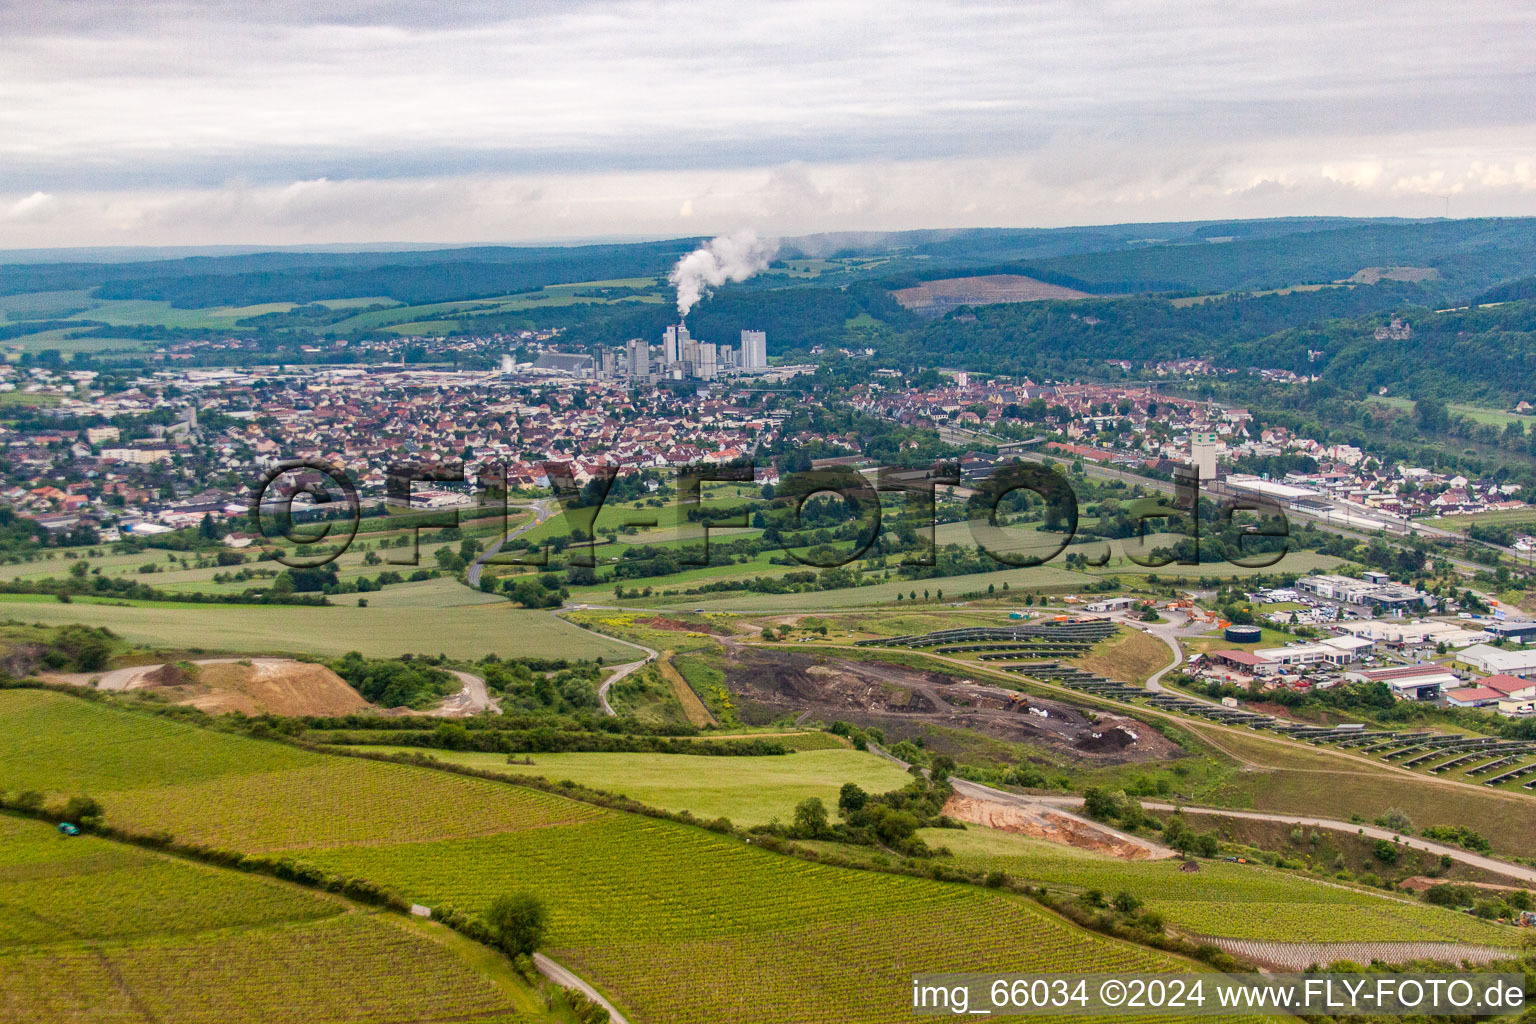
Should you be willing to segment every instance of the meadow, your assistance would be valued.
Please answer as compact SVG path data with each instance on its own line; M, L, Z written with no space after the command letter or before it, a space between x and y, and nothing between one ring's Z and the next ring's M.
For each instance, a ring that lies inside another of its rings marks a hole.
M442 927L415 925L275 880L208 867L87 836L63 838L45 823L0 816L0 900L7 912L0 926L0 1012L7 1020L175 1024L291 1024L320 1020L342 1024L383 1024L473 1018L492 1024L551 1021L534 993L505 972L489 975Z
M911 781L910 776L890 761L853 749L824 749L782 755L729 757L633 753L562 753L530 755L534 764L509 764L505 755L447 751L432 752L439 760L493 771L543 777L554 783L568 779L586 787L624 795L645 804L676 812L689 811L703 819L728 818L737 825L765 824L773 820L790 823L796 804L815 796L835 812L840 786L851 781L869 792L880 793L901 788ZM374 748L386 752L411 752L414 748Z
M510 785L403 766L276 748L305 762L295 769L240 771L274 745L210 730L197 735L206 748L183 757L222 776L187 785L159 786L153 775L125 781L120 767L97 779L90 764L111 721L76 730L78 699L53 693L0 691L0 762L6 778L65 779L71 793L87 789L104 801L109 821L243 849L300 849L304 860L328 871L370 879L416 902L478 914L499 894L527 890L539 894L552 913L546 950L599 987L639 1024L715 1024L723 1020L808 1024L899 1021L909 1018L907 978L914 970L1179 970L1191 966L1150 950L1080 931L1023 899L976 888L792 860L697 828L602 809ZM283 952L251 938L244 948L220 950L185 973L213 999L233 999L261 985L315 1018L313 998L291 990L306 976L289 965L314 950L295 936ZM133 712L96 708L147 747L158 729L186 744L181 726ZM35 994L59 970L87 975L90 965L57 958L13 973ZM54 739L51 744L19 747L16 714ZM235 969L264 954L273 971L291 970L292 979ZM414 1010L421 1015L434 999L463 999L459 987L443 983ZM317 968L348 977L353 967L317 959ZM423 972L413 969L400 983L413 985ZM340 930L355 918L317 925Z
M507 658L534 656L627 661L634 659L634 650L565 622L546 612L517 608L505 601L447 606L387 600L361 608L352 605L318 606L178 604L161 602L63 603L30 595L0 595L0 618L52 625L75 623L106 627L129 641L146 646L200 652L216 651L333 656L355 650L375 657L443 653L454 659L474 660L491 653ZM474 592L455 584L473 603Z

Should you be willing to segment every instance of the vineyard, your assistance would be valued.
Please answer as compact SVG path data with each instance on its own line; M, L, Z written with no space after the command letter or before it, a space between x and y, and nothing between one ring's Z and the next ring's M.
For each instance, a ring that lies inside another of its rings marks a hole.
M0 764L13 776L64 795L47 780L65 778L104 802L110 822L245 851L291 850L325 872L369 879L413 901L476 915L503 893L535 891L550 910L547 952L597 985L639 1024L766 1020L782 1024L907 1020L908 978L915 970L1181 969L1165 955L1082 931L1021 898L974 887L850 869L784 857L704 830L598 808L529 789L427 769L311 753L44 693L0 691ZM193 978L201 1000L238 1000L258 990L315 1020L370 1020L372 992L356 995L354 1017L319 1012L314 1001L350 985L355 964L411 939L378 917L353 914L272 926L222 934L217 956L194 957L174 940L150 950L127 946L104 962L73 954L35 965L21 949L12 954L0 998L16 1005L47 998L49 973L68 969L90 979L117 972L157 1018L244 1021L243 1013L194 1001L177 1017L156 1001ZM1167 903L1247 899L1262 907L1298 899L1298 888L1277 874L1256 890L1253 877L1210 865L1197 877L1138 876L1133 885ZM440 1005L476 996L477 989L445 983L404 994L418 1017L499 1011ZM1057 880L1120 889L1098 861L1070 855L1048 869ZM389 952L422 968L389 984L419 986L438 969L424 952ZM1404 904L1405 917L1374 916L1372 939L1396 938L1409 912L1452 915ZM1366 894L1315 886L1333 902L1398 906ZM298 965L315 944L325 946L332 961ZM136 751L166 776L132 771ZM262 961L257 981L229 965ZM182 763L165 765L160 745L175 748ZM1235 926L1263 916L1232 913ZM1456 937L1424 927L1420 938ZM110 752L106 769L97 766L97 749ZM786 763L812 755L793 754L770 760ZM68 1016L62 1005L43 1015Z
M1178 860L1132 862L1068 851L979 828L959 834L946 830L925 830L922 834L930 844L950 846L957 865L1006 871L1010 876L1075 890L1096 889L1110 896L1126 890L1163 915L1171 926L1193 933L1247 939L1306 941L1329 939L1356 941L1457 941L1498 945L1512 942L1510 930L1454 912L1408 900L1315 880L1259 865L1201 861L1199 872L1183 872Z
M139 829L167 832L202 844L252 851L266 851L465 837L583 822L600 813L591 807L528 789L494 785L425 768L390 765L362 759L312 757L304 768L238 775L188 785L98 793L108 811L108 821ZM270 745L219 736L217 740L257 747Z
M324 870L365 875L430 903L478 912L495 893L526 885L545 895L552 910L550 954L605 990L635 1020L690 1024L756 1020L818 1024L907 1020L906 979L919 963L932 970L1170 970L1177 966L1161 954L1084 933L1021 900L967 887L792 861L697 830L617 814L570 829L531 831L465 841L323 851L309 858Z
M5 738L0 747L0 776L6 789L73 792L129 789L213 780L232 774L282 770L309 763L304 753L275 744L250 743L156 717L127 714L104 705L37 690L0 690L0 728Z
M0 817L0 905L5 912L0 930L0 1016L7 1020L179 1024L282 1024L315 1021L363 1024L483 1018L490 1022L526 1021L506 993L443 946L397 920L348 910L348 904L266 879L209 868L88 837L62 838L44 823Z

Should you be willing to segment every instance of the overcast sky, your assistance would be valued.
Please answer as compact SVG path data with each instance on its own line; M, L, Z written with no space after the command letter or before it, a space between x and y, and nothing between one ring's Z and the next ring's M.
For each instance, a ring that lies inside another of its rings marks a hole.
M1536 3L1263 3L1056 2L935 4L903 0L603 3L563 0L308 3L284 0L0 0L0 248L132 244L527 241L560 237L705 235L748 225L768 234L958 226L1027 226L1307 214L1423 216L1457 216L1536 213Z

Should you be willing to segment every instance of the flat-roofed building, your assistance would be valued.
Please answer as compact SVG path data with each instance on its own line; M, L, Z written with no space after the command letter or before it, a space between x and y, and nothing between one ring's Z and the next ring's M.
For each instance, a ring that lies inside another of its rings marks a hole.
M1465 684L1452 672L1437 664L1427 663L1418 665L1364 670L1349 673L1346 678L1359 682L1382 682L1389 686L1397 697L1402 699L1431 700L1438 698L1444 690L1462 688Z
M1523 676L1536 671L1536 650L1529 647L1505 649L1488 644L1478 644L1461 651L1457 656L1458 660L1480 671L1491 674L1505 674L1515 676Z

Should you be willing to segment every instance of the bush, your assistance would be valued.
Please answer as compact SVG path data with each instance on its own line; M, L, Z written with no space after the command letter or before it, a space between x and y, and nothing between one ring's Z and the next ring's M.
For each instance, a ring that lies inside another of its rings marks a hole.
M510 957L529 956L542 944L547 923L547 913L540 899L528 893L499 896L484 913L485 925L499 948Z
M65 821L81 825L98 825L104 817L104 810L101 804L93 798L86 796L75 796L70 798L63 808L62 816Z

